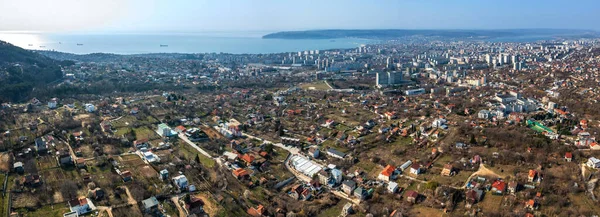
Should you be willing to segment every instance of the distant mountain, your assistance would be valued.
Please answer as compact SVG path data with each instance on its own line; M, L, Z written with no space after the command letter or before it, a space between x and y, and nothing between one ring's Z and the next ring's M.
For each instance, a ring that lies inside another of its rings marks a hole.
M507 37L530 36L552 36L556 35L597 34L596 32L588 30L554 29L515 29L493 30L418 30L396 29L357 30L347 30L336 29L332 30L319 30L297 31L286 31L273 33L265 35L261 38L270 39L326 39L345 38L349 37L354 38L377 39L392 39L410 36L435 36L447 38L488 38Z
M63 74L60 66L73 64L73 61L57 61L32 51L26 50L3 41L0 41L0 101L19 101L26 100L30 95L33 88L44 85L62 78Z

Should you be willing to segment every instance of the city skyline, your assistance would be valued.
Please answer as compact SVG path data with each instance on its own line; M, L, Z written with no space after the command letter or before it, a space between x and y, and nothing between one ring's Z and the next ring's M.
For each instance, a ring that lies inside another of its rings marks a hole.
M265 32L322 29L514 29L531 28L600 30L600 24L594 23L600 16L596 11L600 6L599 2L585 0L569 4L557 0L545 1L504 1L500 4L469 0L451 1L396 1L382 0L370 2L337 0L324 2L312 1L297 2L264 0L254 1L180 1L175 4L171 2L130 0L131 1L84 1L66 0L50 2L35 0L1 1L0 6L3 10L3 14L0 18L0 31L33 31L66 33L91 32L103 33L140 32L183 32L256 31Z

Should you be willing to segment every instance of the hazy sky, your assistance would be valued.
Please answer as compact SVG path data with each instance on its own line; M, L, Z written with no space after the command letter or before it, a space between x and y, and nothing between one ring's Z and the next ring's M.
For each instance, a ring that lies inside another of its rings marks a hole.
M270 31L320 29L373 29L378 28L432 29L436 28L451 29L541 28L563 28L600 30L600 0L594 0L358 0L213 0L209 1L203 0L0 0L0 31L86 32L159 32L164 31L191 32L214 31Z

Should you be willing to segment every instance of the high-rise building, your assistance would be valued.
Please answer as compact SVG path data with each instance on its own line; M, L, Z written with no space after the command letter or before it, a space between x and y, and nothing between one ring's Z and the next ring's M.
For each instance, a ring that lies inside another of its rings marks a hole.
M518 55L512 55L511 58L511 63L513 63L513 64L518 62L519 60L519 59Z
M376 75L376 86L379 87L386 86L388 84L389 78L388 74L384 72L377 72Z
M392 71L390 72L377 72L376 75L376 86L382 88L380 87L396 85L402 83L403 79L403 75L402 72Z
M392 71L393 72L388 72L388 85L393 85L401 83L403 79L403 76L402 72Z
M487 64L491 64L492 62L492 58L490 54L486 54L485 56L485 60Z
M391 57L388 57L386 61L386 68L388 69L392 69L394 68L393 63L393 61Z

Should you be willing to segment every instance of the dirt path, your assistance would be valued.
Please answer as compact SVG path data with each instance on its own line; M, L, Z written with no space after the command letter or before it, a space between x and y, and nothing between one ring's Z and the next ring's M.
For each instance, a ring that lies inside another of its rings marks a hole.
M127 186L122 186L125 188L127 196L128 196L127 200L129 205L136 205L137 203L137 202L132 196Z
M465 188L465 187L470 180L474 177L479 175L482 176L491 176L502 177L493 171L487 168L486 168L484 164L480 163L479 169L468 177L464 185L460 188Z
M179 203L178 200L180 199L176 196L175 196L171 198L172 202L174 203L177 208L179 212L179 216L181 217L186 216L186 215L183 209Z
M97 208L100 212L101 213L103 212L101 211L106 211L106 212L108 216L109 217L113 217L112 211L112 207L101 206L97 206Z

